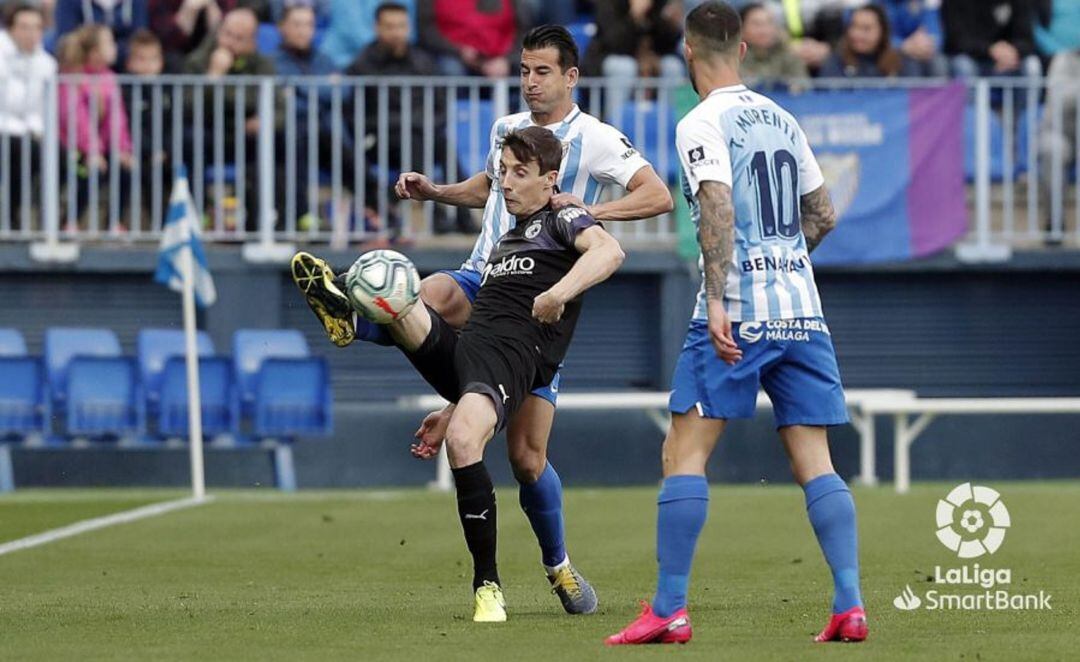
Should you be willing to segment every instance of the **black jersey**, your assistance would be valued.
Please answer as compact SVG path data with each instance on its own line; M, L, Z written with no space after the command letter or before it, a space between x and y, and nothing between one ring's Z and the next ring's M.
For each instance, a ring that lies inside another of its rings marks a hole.
M598 223L581 207L565 207L557 213L548 206L524 219L516 219L515 227L504 234L493 249L483 270L481 285L462 337L473 336L478 340L495 339L500 344L511 344L540 358L538 381L545 385L552 379L567 351L582 305L582 296L567 303L562 317L554 324L543 324L532 316L534 298L552 287L567 274L581 255L574 245L578 233Z

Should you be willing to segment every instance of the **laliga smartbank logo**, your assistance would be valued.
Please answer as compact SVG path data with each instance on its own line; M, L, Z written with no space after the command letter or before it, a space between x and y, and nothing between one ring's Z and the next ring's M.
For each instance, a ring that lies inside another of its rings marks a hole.
M1023 594L1011 592L1012 569L984 567L979 563L956 567L935 566L933 576L927 579L934 586L920 596L909 584L892 602L897 609L911 611L921 608L928 610L1052 610L1051 595L1041 590L1036 594ZM994 554L1000 549L1011 523L1011 518L999 492L988 487L964 483L956 487L943 499L938 501L936 513L936 537L951 552L961 559L972 559Z

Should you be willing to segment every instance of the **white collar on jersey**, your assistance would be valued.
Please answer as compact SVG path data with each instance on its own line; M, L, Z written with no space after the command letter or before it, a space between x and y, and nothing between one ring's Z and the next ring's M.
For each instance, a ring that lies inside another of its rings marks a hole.
M551 130L569 124L576 120L581 115L581 111L577 104L575 103L570 111L564 119L558 122L546 125L543 127Z
M738 92L745 91L747 89L745 85L740 83L740 84L733 85L717 88L711 91L705 98L709 98L717 94Z

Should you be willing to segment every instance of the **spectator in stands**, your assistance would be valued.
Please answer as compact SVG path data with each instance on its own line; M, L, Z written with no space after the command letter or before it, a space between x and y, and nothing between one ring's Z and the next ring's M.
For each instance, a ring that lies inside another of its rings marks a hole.
M270 15L273 21L280 26L287 10L292 7L297 6L305 6L310 8L314 13L316 26L321 26L325 25L329 22L331 14L331 0L269 0Z
M184 58L202 44L208 36L216 31L224 15L234 9L243 7L252 9L261 20L269 20L270 8L266 0L147 0L150 28L161 39L166 59L166 70L181 68Z
M133 159L128 120L119 86L111 69L116 63L118 49L109 26L92 24L83 26L61 39L60 72L83 74L86 79L59 85L59 136L62 147L77 153L76 192L79 214L85 210L94 176L101 188L108 183L106 176L111 167L130 171ZM123 190L114 192L120 195L124 201ZM128 180L121 176L122 185Z
M803 61L811 72L816 72L830 55L844 33L845 27L845 14L853 8L866 4L866 0L771 0L770 5L782 15L789 34L792 40L792 48Z
M668 0L599 0L596 5L597 33L590 43L584 57L582 74L588 76L602 75L608 79L606 112L609 121L616 121L619 110L623 107L638 76L649 77L661 76L666 79L679 79L685 77L685 67L680 57L675 54L681 37L682 21L682 8L679 3Z
M45 90L47 82L56 77L57 63L42 47L44 16L40 8L26 2L12 6L5 17L5 31L0 32L0 138L9 144L8 181L0 184L7 192L7 203L13 228L21 228L24 172L31 175L29 191L35 190L33 179L40 170L40 142L43 133L46 104Z
M853 11L845 34L834 53L821 65L819 76L832 78L847 77L871 78L878 77L912 77L922 75L918 64L904 55L892 45L889 22L884 10L880 5L870 4Z
M148 27L149 19L146 0L56 0L55 16L57 35L61 37L71 32L82 25L95 24L105 25L111 30L119 52L120 61L126 59L128 38L138 29Z
M273 61L256 51L258 18L254 10L242 6L225 14L216 33L209 35L199 47L189 55L186 61L186 72L194 74L204 74L213 79L235 76L268 76L276 73ZM243 113L245 118L244 129L245 217L247 230L254 229L257 222L256 199L256 140L259 130L257 89L253 86L245 86ZM237 86L226 86L223 96L226 118L221 118L223 122L224 144L230 146L237 144L232 117L240 98L236 95ZM284 117L279 107L274 119L279 123ZM193 117L193 108L189 105L187 115Z
M781 32L774 13L762 3L753 2L743 6L740 12L743 29L743 39L749 46L741 67L741 72L745 78L763 82L785 82L807 78L808 72L805 63L793 53L786 38Z
M936 1L932 8L929 0L881 0L880 4L886 9L891 29L894 47L906 56L920 65L922 76L947 77L949 73L948 61L941 51L941 25Z
M954 75L965 78L984 76L1021 75L1036 76L1041 75L1041 65L1035 52L1032 26L1033 12L1027 0L942 0L941 15L945 38L945 53L950 59Z
M277 26L281 36L281 42L277 51L273 56L276 72L281 75L312 76L328 76L338 71L328 56L312 48L316 27L316 16L312 5L296 3L285 7Z
M436 56L438 67L443 74L452 76L479 75L494 79L506 78L514 69L520 50L520 39L529 14L521 0L418 0L416 10L420 45Z
M419 76L435 76L438 72L435 62L427 53L409 43L410 23L406 6L388 1L378 8L376 26L376 40L364 50L346 72L350 75L364 76L383 75L398 77ZM402 136L405 131L411 132L411 163L413 167L423 165L425 124L423 113L424 93L418 86L411 91L411 104L412 114L408 127L404 125L400 90L390 89L388 96L388 144L389 168L402 171ZM367 162L378 163L378 132L377 91L369 86L366 90L365 103L367 107L365 135L357 139L367 147ZM466 208L455 208L453 220L442 206L437 205L434 216L435 230L440 233L454 231L473 232L471 216ZM446 126L446 111L443 95L436 93L432 136L445 136ZM433 152L434 164L445 172L448 161L447 142L436 138ZM378 191L370 186L366 198L372 207ZM388 177L388 186L392 186L394 177Z
M1080 0L1042 0L1034 27L1034 37L1039 52L1045 59L1050 59L1060 53L1080 49Z
M1040 164L1039 173L1041 198L1044 202L1044 229L1050 229L1052 215L1063 220L1058 229L1064 229L1064 204L1069 176L1067 167L1076 165L1075 161L1077 134L1077 101L1080 96L1080 49L1058 53L1052 61L1047 74L1047 98L1039 134L1039 150ZM1052 236L1047 239L1049 244L1061 244L1061 236ZM1056 200L1052 192L1055 185L1062 190Z
M173 148L171 116L172 94L163 94L160 98L160 112L164 120L161 126L161 143L155 146L154 136L153 107L148 88L143 88L140 95L135 94L135 85L122 86L124 104L128 111L132 129L133 151L140 163L138 184L142 193L140 197L142 208L149 208L154 185L155 165L163 175L157 183L167 193L168 186L165 182L169 151ZM163 47L157 36L148 30L142 29L134 32L129 40L128 56L126 60L125 73L142 78L148 81L165 72L165 61ZM134 138L138 127L138 140Z
M325 36L320 46L320 51L329 56L338 69L345 69L355 60L359 53L375 39L375 19L377 8L386 0L331 0L330 19ZM402 0L398 3L406 7L410 16L415 16L414 0Z

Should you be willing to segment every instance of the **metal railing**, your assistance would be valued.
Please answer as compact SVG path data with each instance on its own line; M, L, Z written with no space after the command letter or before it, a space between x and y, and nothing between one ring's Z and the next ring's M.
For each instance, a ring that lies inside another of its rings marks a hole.
M174 165L186 164L207 241L353 243L394 238L424 239L444 228L454 212L433 204L399 203L390 190L398 172L420 169L437 181L461 181L483 168L492 120L524 109L517 80L496 81L474 78L292 77L234 77L211 79L201 76L115 77L122 94L104 94L92 76L64 75L46 85L45 131L39 137L0 135L0 240L61 243L157 241L161 234ZM1080 212L1075 187L1080 141L1073 140L1072 155L1059 140L1039 150L1039 138L1080 120L1064 111L1066 95L1046 94L1044 81L1029 79L985 79L971 82L969 114L974 133L972 259L992 257L996 248L1030 242L1080 239ZM582 79L577 94L582 109L617 125L671 185L677 182L677 156L674 149L675 99L685 80L643 79L634 84L630 102L619 108L605 107L616 81ZM672 216L612 226L621 239L668 246L676 236ZM869 80L807 81L801 90L924 85L928 82Z

